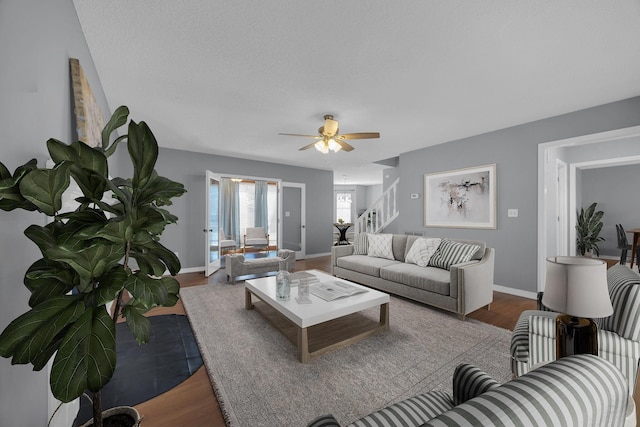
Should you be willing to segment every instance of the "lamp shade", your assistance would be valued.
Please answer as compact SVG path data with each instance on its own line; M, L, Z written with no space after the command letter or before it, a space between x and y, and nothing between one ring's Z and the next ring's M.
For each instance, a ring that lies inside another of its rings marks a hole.
M599 318L611 315L613 311L607 285L606 261L591 258L559 256L546 258L546 283L542 303L551 309L571 316L589 318Z

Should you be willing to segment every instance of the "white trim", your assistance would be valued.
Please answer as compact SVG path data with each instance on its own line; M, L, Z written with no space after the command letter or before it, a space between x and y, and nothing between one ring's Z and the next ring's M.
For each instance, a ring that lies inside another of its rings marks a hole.
M526 291L512 288L493 284L493 290L497 292L514 295L534 300L537 300L537 294L534 292Z
M205 271L205 266L200 266L202 267L195 267L185 268L181 268L178 274L188 273L192 273L201 272Z
M546 228L547 192L545 186L545 169L549 159L547 150L556 147L582 145L616 140L640 136L640 126L634 126L610 131L580 136L538 144L538 232L537 289L541 291L544 287L546 251L547 247ZM623 158L615 158L571 164L569 166L569 212L575 212L576 206L576 180L577 166L588 168L625 164L623 162L630 162L634 158L639 158L639 156L628 156ZM575 241L575 215L569 215L569 242ZM569 254L575 254L575 247L569 246Z

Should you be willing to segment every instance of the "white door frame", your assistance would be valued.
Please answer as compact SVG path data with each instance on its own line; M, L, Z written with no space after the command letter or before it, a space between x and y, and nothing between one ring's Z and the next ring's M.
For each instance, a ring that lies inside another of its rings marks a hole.
M221 176L208 170L206 172L205 201L206 205L205 212L205 227L203 231L205 232L205 278L216 272L220 267L220 252L218 248L218 257L212 261L210 259L210 233L217 233L220 231L210 229L209 219L210 215L210 184L212 180L217 180L220 184ZM220 220L220 205L218 200L218 217Z
M564 256L569 255L568 250L568 244L569 240L568 231L568 178L567 163L560 159L556 159L556 216L557 220L556 225L556 245L557 255L561 255Z
M537 287L539 291L544 289L544 283L546 272L545 260L549 256L556 255L547 253L547 238L546 233L548 221L547 216L547 210L550 203L555 203L555 199L551 200L547 196L547 186L546 179L549 160L548 150L554 148L565 146L572 146L603 142L640 136L640 126L626 128L538 144L538 236ZM569 242L575 241L575 215L569 215L570 211L575 213L577 201L577 171L582 168L611 166L625 164L632 164L640 162L639 156L628 156L621 158L603 159L598 161L569 164L569 191L568 228ZM576 254L574 245L569 245L569 254Z

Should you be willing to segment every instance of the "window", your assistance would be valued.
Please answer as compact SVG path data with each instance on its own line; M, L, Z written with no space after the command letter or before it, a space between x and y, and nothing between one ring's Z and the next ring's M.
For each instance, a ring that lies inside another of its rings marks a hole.
M254 212L255 210L255 184L251 181L244 181L239 183L240 229L242 234L247 227L255 227L255 222ZM268 230L266 230L269 235L270 244L276 245L277 241L277 223L278 217L277 212L278 208L277 191L277 184L274 182L269 182L267 199L268 207Z
M352 194L349 192L336 192L336 221L341 218L345 222L352 222Z

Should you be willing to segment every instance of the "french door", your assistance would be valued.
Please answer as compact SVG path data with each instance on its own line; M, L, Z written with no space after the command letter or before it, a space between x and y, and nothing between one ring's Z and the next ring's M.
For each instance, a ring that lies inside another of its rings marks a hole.
M205 242L205 275L208 277L220 268L219 235L220 224L219 220L220 216L219 202L220 188L220 177L207 169L206 174L206 214L204 231L206 235Z

